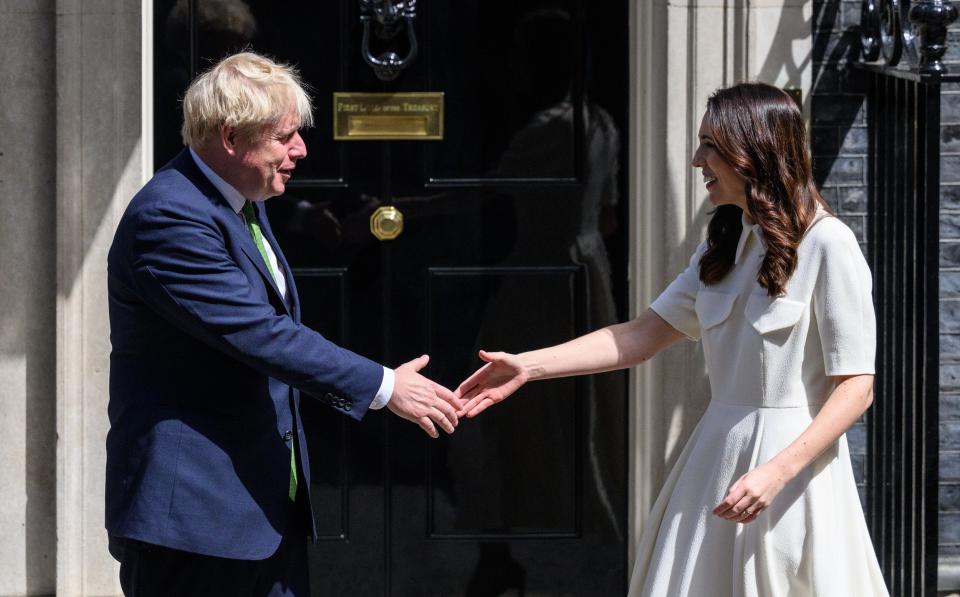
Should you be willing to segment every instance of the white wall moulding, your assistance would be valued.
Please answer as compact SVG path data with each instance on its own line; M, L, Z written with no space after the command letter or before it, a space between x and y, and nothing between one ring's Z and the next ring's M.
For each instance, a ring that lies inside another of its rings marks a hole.
M643 310L686 265L700 239L709 214L699 173L690 166L707 97L717 88L752 79L802 90L804 98L809 98L812 45L809 0L635 0L631 7L631 20L630 145L631 248L630 287L633 317ZM631 491L630 510L631 545L636 545L643 522L664 478L706 405L709 391L699 345L687 342L672 348L633 373L631 389L630 456Z
M121 0L93 3L76 0L58 0L56 29L57 139L57 525L57 595L119 595L116 564L109 555L103 521L104 445L108 423L106 409L108 396L109 344L106 291L106 255L120 213L152 169L144 143L144 129L149 127L149 91L150 63L144 53L145 34L152 26L144 16L153 13L149 5Z

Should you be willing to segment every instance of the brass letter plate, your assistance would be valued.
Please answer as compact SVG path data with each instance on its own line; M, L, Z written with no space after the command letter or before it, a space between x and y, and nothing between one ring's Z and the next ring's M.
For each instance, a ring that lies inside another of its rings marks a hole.
M444 92L362 93L334 92L333 97L334 140L443 140Z

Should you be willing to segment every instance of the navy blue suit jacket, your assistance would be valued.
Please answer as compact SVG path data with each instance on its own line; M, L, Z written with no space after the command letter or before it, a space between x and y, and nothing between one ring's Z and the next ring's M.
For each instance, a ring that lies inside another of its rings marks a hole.
M122 217L108 256L109 310L112 342L106 476L106 529L112 535L202 554L239 559L264 559L276 550L290 510L288 483L292 442L297 440L302 457L301 482L309 489L309 462L298 410L300 389L360 420L382 383L382 366L336 345L300 323L300 308L293 276L269 226L262 204L256 204L264 236L275 251L288 283L289 307L283 300L244 223L184 150L137 193Z

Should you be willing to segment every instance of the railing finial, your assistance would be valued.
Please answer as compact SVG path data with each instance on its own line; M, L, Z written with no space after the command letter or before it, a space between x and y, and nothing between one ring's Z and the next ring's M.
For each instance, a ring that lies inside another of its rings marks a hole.
M862 0L861 9L861 25L860 23L862 61L873 62L879 59L881 50L880 35L880 9L877 0Z
M909 18L916 29L919 55L920 60L919 69L921 73L946 73L947 69L941 60L947 49L947 27L958 18L957 8L951 4L950 0L921 0L910 7Z

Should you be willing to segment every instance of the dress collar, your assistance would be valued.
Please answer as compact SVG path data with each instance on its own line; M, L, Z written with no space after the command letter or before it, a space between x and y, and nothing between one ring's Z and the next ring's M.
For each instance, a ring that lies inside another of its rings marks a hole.
M745 250L748 239L751 235L755 235L760 242L764 250L766 249L766 242L761 229L757 223L748 224L746 213L742 212L741 217L742 229L735 255L734 263L738 264ZM808 229L817 223L822 219L830 215L822 206L818 205L816 209L815 215Z
M741 216L742 230L736 250L734 263L738 264L746 248L748 240L752 235L756 235L757 239L765 249L766 244L761 230L758 224L754 223L748 223L747 217L744 211Z

